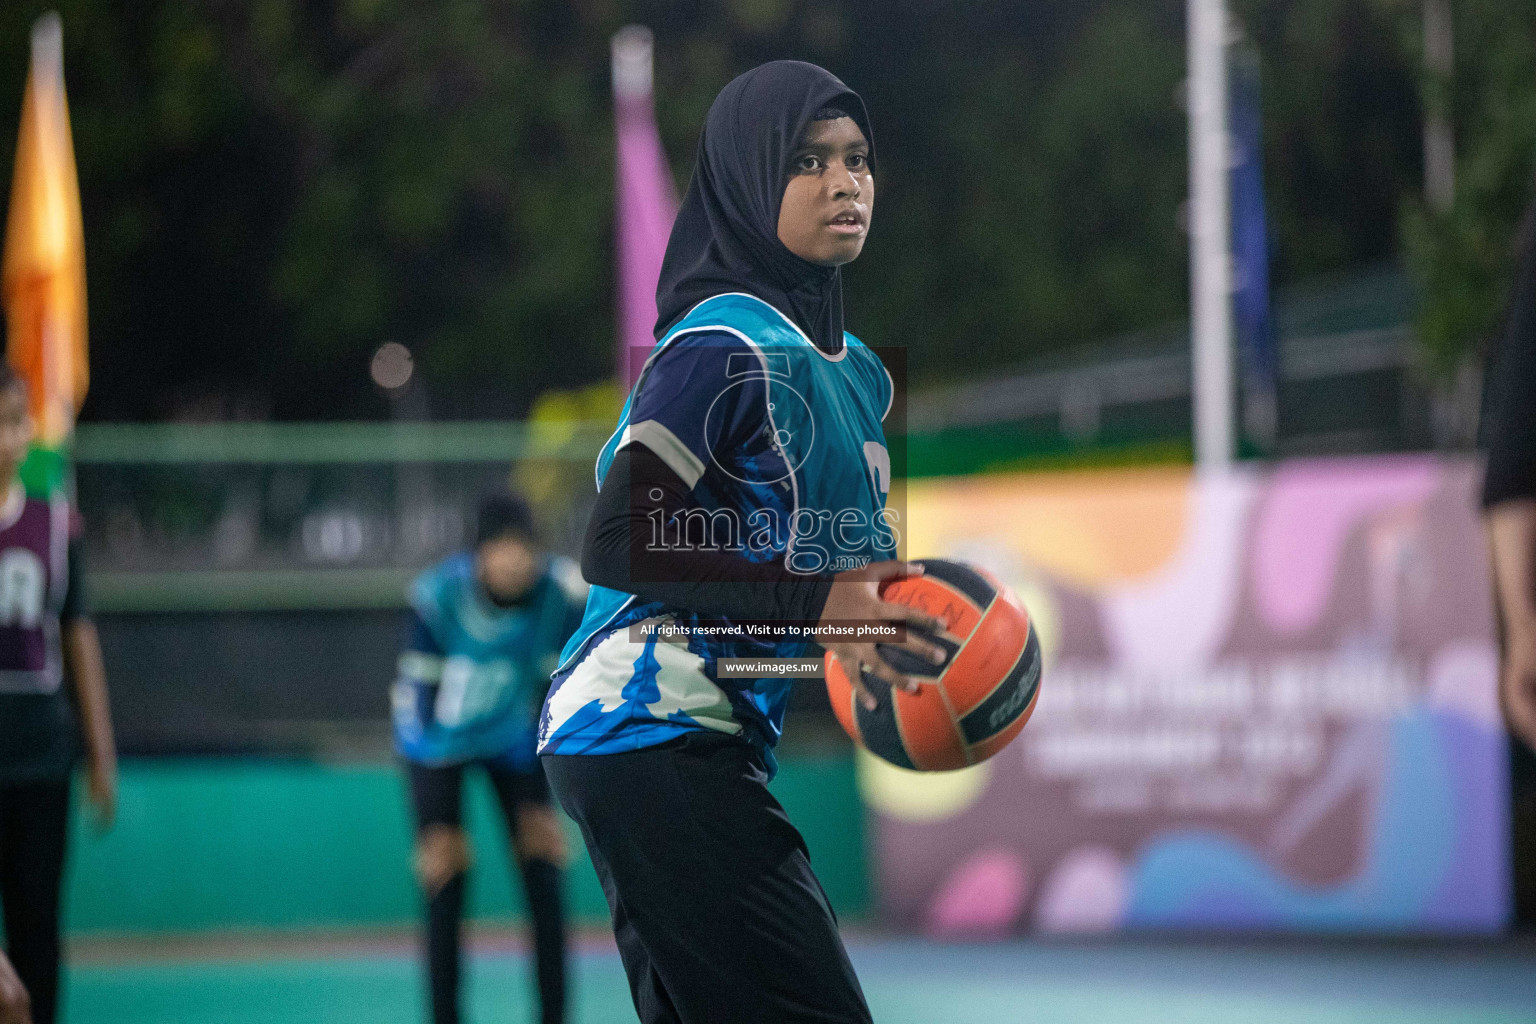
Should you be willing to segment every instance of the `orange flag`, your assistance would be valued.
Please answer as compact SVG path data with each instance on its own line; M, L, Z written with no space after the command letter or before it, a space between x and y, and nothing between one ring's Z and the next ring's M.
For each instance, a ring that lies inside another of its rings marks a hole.
M56 450L66 445L88 386L87 325L82 215L63 76L61 20L56 13L48 13L35 22L31 43L31 66L24 96L0 278L8 330L7 360L28 383L38 447Z

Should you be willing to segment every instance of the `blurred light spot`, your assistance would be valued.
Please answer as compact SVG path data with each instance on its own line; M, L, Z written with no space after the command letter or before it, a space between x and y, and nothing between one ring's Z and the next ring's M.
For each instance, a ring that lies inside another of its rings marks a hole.
M347 511L326 511L309 514L302 523L302 543L306 556L315 561L347 562L362 555L365 544L365 528L359 516Z
M386 342L377 349L371 360L370 371L373 382L385 390L396 390L408 383L413 373L414 367L413 357L405 346L397 342Z
M962 813L981 796L991 772L991 765L986 762L954 771L940 772L920 772L903 769L890 764L860 748L856 748L856 766L859 789L865 804L880 814L899 821L922 822L940 821Z

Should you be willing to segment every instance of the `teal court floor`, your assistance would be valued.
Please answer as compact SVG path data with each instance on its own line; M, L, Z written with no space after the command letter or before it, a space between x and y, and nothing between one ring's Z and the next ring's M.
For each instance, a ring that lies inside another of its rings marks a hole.
M938 945L916 940L864 938L849 945L878 1024L1468 1024L1536 1024L1536 945L1528 943L1393 943L1142 940L1123 942ZM144 947L78 956L67 977L65 1024L415 1024L423 1019L420 980L409 942L346 944L296 950L183 945L171 953ZM470 962L465 1024L525 1024L534 1020L525 956L514 944L479 943ZM574 958L574 1024L627 1024L636 1020L612 944L586 943Z

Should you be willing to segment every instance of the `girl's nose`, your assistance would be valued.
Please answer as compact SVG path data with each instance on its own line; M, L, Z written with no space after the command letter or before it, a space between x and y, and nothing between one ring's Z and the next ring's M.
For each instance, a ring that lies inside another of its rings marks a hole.
M833 189L832 193L834 198L840 198L844 197L857 198L860 194L860 186L856 176L844 167L843 173L834 179Z

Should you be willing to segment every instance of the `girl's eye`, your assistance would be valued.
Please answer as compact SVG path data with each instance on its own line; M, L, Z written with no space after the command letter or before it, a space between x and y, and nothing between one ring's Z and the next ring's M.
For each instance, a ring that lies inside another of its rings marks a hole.
M847 159L847 166L855 168L861 168L867 165L867 157L862 154L852 154Z
M802 172L810 172L818 169L820 164L819 157L808 155L802 157L796 161L796 169Z

